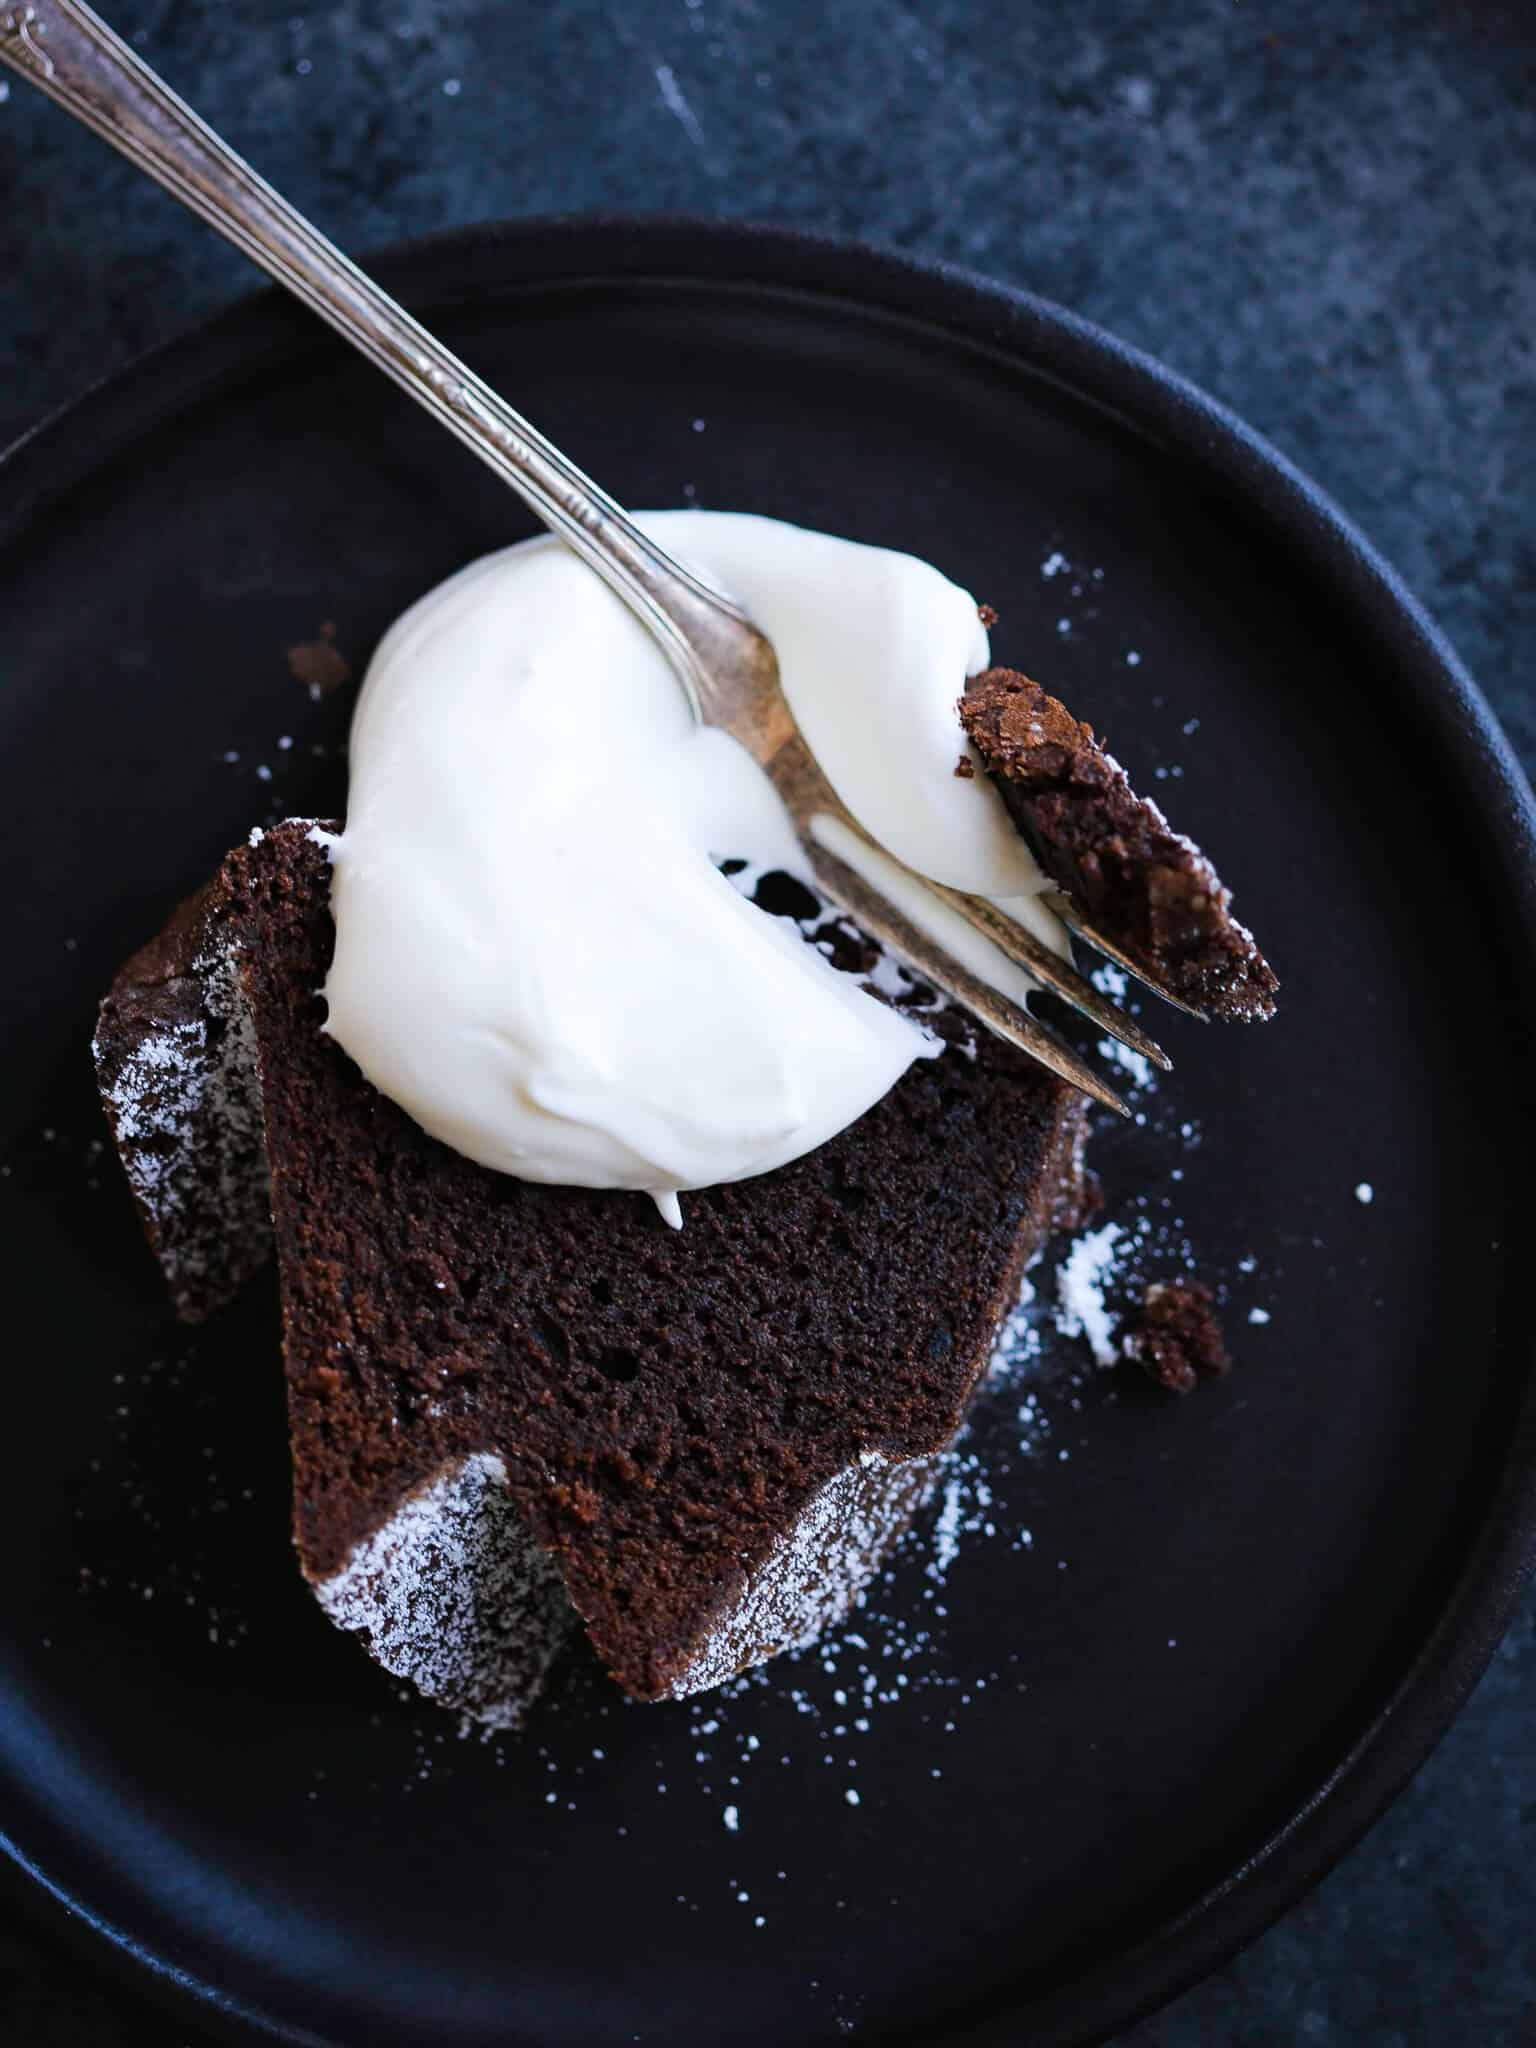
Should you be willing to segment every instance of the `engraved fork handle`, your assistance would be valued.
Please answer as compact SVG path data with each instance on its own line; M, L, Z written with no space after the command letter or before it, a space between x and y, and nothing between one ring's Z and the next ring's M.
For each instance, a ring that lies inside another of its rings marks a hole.
M736 656L751 629L736 608L666 556L596 484L295 210L199 117L82 0L39 0L17 5L0 0L0 59L121 151L320 315L476 453L636 611L660 641L696 703L707 690L711 649Z

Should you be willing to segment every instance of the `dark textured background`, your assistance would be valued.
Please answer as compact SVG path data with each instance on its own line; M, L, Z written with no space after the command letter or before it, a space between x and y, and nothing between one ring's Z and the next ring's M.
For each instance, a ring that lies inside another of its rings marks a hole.
M1536 744L1536 6L1522 0L689 0L348 0L298 15L271 0L107 0L117 26L296 202L350 247L494 216L598 208L679 209L805 223L958 260L1055 298L1141 344L1227 401L1323 483L1409 578L1478 676L1531 770ZM1120 2047L1536 2048L1536 1606L1530 1603L1457 1725L1389 1817L1315 1895L1225 1971L1122 2038ZM250 281L239 258L20 83L0 89L0 443ZM19 1929L0 1928L0 2037L19 2048L176 2048L193 2037L96 1984Z

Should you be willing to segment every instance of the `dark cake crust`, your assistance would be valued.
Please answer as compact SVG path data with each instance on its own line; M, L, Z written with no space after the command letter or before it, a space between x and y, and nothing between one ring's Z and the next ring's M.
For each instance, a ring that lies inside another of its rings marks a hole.
M552 1563L611 1675L640 1699L711 1683L811 1632L868 1576L922 1493L930 1463L957 1430L1029 1259L1052 1229L1074 1223L1081 1192L1085 1101L1013 1050L946 1015L938 1021L967 1045L917 1063L878 1106L815 1153L765 1176L684 1196L686 1228L670 1231L644 1197L527 1184L484 1170L439 1144L369 1085L320 1027L332 935L325 837L293 821L236 853L162 941L127 967L102 1008L103 1082L120 1070L149 986L195 984L229 960L254 1035L280 1275L294 1470L294 1531L302 1567L322 1595L405 1505L489 1472L541 1557ZM795 1550L819 1521L844 1554L846 1587L811 1585L824 1562ZM467 1493L454 1512L484 1518Z
M272 1253L263 1108L256 1074L253 1026L243 984L214 938L209 907L220 891L217 882L182 904L163 931L123 966L101 1008L93 1048L102 1101L147 1237L162 1267L179 1317L194 1324L226 1302Z
M1278 981L1247 930L1230 914L1230 895L1199 848L1171 830L1157 805L1136 795L1120 765L1098 744L1093 731L1027 675L996 667L972 679L959 706L961 723L1044 868L1082 914L1130 957L1145 975L1209 1018L1253 1022L1273 1016Z

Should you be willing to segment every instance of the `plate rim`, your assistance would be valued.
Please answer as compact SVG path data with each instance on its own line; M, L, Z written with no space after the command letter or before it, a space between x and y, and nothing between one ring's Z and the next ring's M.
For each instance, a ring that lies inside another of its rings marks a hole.
M1058 304L970 269L869 242L766 222L651 213L588 213L485 222L391 244L367 256L368 267L409 302L439 311L588 282L645 281L784 292L921 325L1057 383L1121 420L1256 518L1369 640L1441 747L1483 829L1482 855L1515 913L1527 978L1536 981L1536 802L1512 748L1456 652L1384 558L1320 487L1229 408L1146 353ZM1371 1721L1296 1811L1224 1878L1084 1981L1030 2004L1031 2022L1064 2048L1088 2048L1187 1990L1264 1932L1356 1845L1431 1753L1492 1657L1536 1568L1536 1373L1523 1390L1499 1480L1430 1628ZM279 360L275 350L340 346L275 286L252 290L100 380L0 450L0 546L15 539L47 506L155 426ZM234 2040L327 2044L174 1964L52 1881L0 1830L6 1889L26 1914L111 1977ZM1018 2003L1001 1993L986 2009L955 2013L946 2040L1003 2040Z

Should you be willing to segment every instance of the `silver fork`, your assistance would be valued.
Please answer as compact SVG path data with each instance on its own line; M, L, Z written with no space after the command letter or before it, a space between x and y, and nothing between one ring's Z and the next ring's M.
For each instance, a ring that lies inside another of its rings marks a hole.
M1125 1115L1125 1103L1083 1060L1035 1018L969 970L827 843L840 832L873 847L813 758L782 693L774 649L740 610L659 549L606 494L280 197L80 0L0 1L0 58L125 154L311 307L493 468L629 605L665 650L700 721L727 730L763 766L785 804L823 896L917 974L1055 1074ZM1053 951L989 901L917 876L916 880L1026 971L1117 1040L1166 1070L1170 1063L1156 1043ZM1124 957L1058 899L1066 923L1114 959Z

